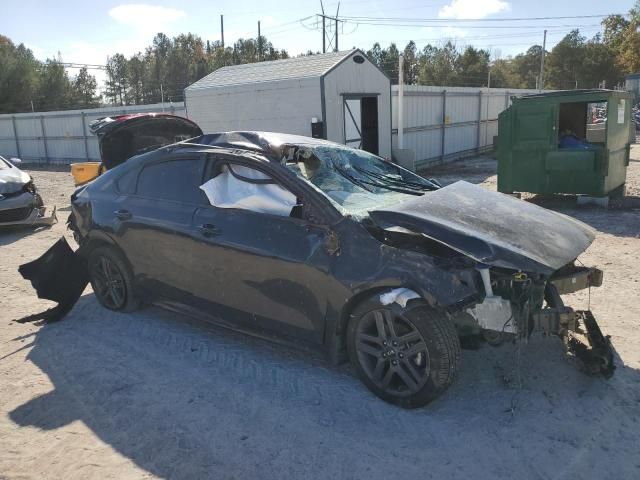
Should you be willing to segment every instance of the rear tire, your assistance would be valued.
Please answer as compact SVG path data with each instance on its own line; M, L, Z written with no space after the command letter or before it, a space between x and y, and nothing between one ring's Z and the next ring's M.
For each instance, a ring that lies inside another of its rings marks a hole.
M88 267L90 282L98 300L104 307L114 311L127 312L136 310L141 302L136 298L133 287L133 275L130 268L123 255L113 247L107 246L100 246L91 251L88 257Z
M349 324L347 334L347 346L351 362L364 384L381 399L404 408L415 408L424 406L442 394L452 382L461 365L461 346L456 330L445 314L429 306L426 302L413 300L404 308L396 304L385 306L375 302L367 302L356 309Z

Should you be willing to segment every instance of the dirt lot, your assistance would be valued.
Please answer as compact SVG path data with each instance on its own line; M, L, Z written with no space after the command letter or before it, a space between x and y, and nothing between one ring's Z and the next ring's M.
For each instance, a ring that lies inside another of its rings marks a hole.
M57 204L62 221L49 230L0 233L0 478L130 479L147 478L359 478L376 479L403 478L640 479L640 336L638 314L640 307L640 211L632 198L623 209L576 208L572 199L544 199L540 202L587 222L598 230L597 239L580 260L605 269L605 286L591 291L591 306L604 332L611 335L619 368L610 381L584 376L563 354L559 340L536 338L520 349L513 345L464 352L464 369L457 382L443 397L425 409L406 411L385 404L366 391L347 366L333 368L317 357L194 322L153 307L131 314L113 314L100 307L89 289L63 323L42 326L11 321L49 306L35 298L30 286L17 273L17 265L37 257L64 233L72 182L67 172L34 171L33 175L48 205ZM430 174L448 182L462 178L495 189L495 161L483 157L436 169ZM629 194L640 198L640 147L635 146L629 173ZM585 309L589 300L586 292L571 297L571 305Z

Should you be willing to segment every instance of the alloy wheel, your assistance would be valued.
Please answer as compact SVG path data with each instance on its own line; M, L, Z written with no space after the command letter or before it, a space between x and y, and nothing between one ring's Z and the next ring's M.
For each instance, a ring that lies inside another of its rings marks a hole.
M126 290L124 278L118 267L112 260L105 256L100 256L92 263L91 270L91 277L93 280L93 286L96 294L106 307L116 310L122 308L126 300Z
M422 335L411 321L405 317L396 313L389 309L377 309L366 314L361 320L355 333L355 346L359 363L370 380L377 386L387 392L399 396L406 396L414 394L420 391L429 378L430 370L430 363L427 345Z

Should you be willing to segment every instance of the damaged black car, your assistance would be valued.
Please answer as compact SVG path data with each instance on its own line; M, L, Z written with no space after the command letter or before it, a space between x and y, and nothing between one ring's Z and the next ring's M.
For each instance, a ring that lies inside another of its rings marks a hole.
M283 134L256 132L231 132L203 135L130 158L73 193L69 224L80 247L75 256L84 263L95 294L102 306L115 311L130 311L148 301L254 334L321 348L335 364L349 360L366 386L384 400L408 408L423 406L446 391L461 366L461 337L482 335L494 345L510 338L525 341L534 331L560 336L567 348L583 358L588 370L608 376L613 372L611 348L589 311L575 311L563 304L561 294L602 284L602 272L573 263L594 239L594 230L579 221L523 201L464 182L444 187L367 152L322 140Z

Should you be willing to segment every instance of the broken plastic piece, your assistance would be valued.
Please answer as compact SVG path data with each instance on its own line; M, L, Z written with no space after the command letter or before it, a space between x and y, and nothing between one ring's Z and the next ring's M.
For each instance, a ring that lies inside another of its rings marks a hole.
M238 208L256 212L282 216L289 216L293 207L297 204L296 196L273 181L270 177L255 169L237 165L230 166L223 166L220 174L200 186L213 206L221 208Z
M384 305L388 305L392 303L397 303L404 308L407 304L409 300L414 299L421 298L419 294L412 290L405 288L398 288L385 293L380 295L380 302Z
M36 291L39 298L55 301L58 305L40 314L32 315L22 321L44 320L46 322L52 322L60 320L71 310L82 294L89 281L86 264L83 258L71 249L65 238L63 237L39 258L26 264L21 265L18 270L25 279L30 281Z

